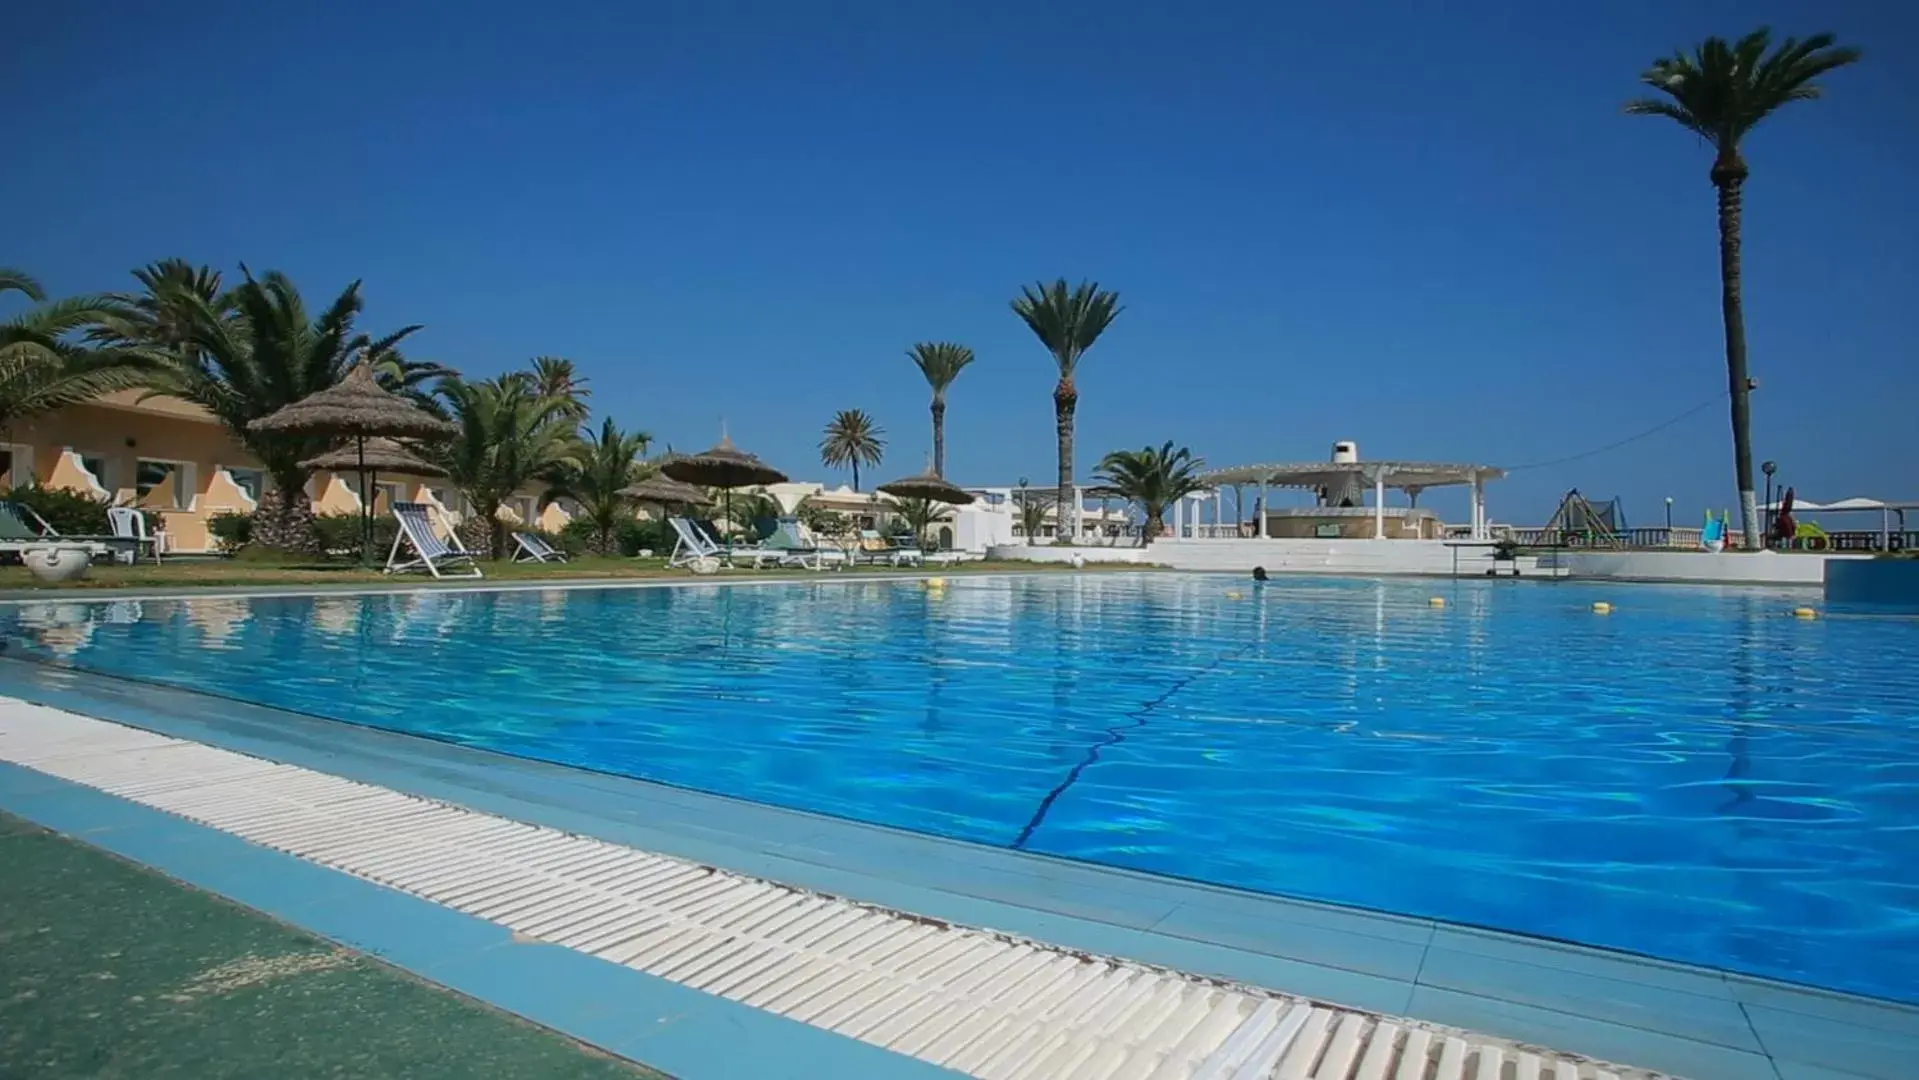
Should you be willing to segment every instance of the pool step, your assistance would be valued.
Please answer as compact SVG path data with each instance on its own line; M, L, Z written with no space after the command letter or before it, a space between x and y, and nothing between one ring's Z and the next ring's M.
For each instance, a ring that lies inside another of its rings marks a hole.
M1112 1078L1156 1080L1637 1080L1655 1075L1406 1020L1389 1018L861 904L48 708L0 697L0 758L104 791L452 908L545 941L989 1080Z

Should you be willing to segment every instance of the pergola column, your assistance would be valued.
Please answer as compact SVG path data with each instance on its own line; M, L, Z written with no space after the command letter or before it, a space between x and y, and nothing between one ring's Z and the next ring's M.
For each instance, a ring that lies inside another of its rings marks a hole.
M1384 509L1385 475L1383 471L1378 471L1374 477L1375 539L1386 539L1384 520L1385 521Z
M1223 521L1223 495L1220 489L1215 488L1213 492L1213 526L1214 530L1213 538L1218 538L1221 525Z
M1471 506L1470 535L1473 540L1485 540L1486 524L1484 506L1483 478L1475 472L1470 483Z
M1174 539L1183 539L1184 509L1184 498L1176 500L1173 506L1172 534Z
M1259 493L1255 518L1255 538L1265 538L1267 533L1266 523L1268 511L1268 481L1262 480L1259 486Z

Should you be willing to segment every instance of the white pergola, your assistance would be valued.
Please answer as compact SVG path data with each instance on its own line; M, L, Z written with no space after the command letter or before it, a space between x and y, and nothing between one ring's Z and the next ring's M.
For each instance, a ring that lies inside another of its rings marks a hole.
M1385 491L1390 488L1406 491L1413 498L1426 488L1467 485L1471 493L1471 538L1482 541L1488 537L1484 497L1485 482L1505 478L1505 469L1481 465L1402 461L1314 462L1245 465L1206 472L1201 479L1213 489L1237 485L1258 486L1260 512L1255 519L1255 537L1265 537L1269 489L1276 488L1338 490L1351 486L1354 481L1373 489L1375 539L1385 539Z

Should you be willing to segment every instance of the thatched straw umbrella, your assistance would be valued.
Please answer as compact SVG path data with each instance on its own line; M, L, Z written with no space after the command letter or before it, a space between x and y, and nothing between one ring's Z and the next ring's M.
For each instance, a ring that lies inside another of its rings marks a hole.
M879 485L877 490L895 497L921 499L953 505L969 505L977 499L974 495L960 488L936 474L930 467L921 474Z
M355 440L354 470L360 475L365 493L369 471L367 460L368 439L379 437L441 439L453 436L458 428L377 385L370 360L364 354L338 384L307 396L249 424L249 429L259 433L345 437ZM371 534L370 500L363 500L363 560L368 557Z
M372 503L377 497L377 476L382 473L421 477L442 477L447 475L447 470L417 456L399 443L384 437L366 438L352 447L341 447L302 462L304 468L340 472L365 470L362 481L363 512L370 513Z
M662 465L661 471L667 478L685 483L719 488L725 491L727 520L731 527L731 490L735 488L787 482L789 477L751 454L737 449L724 434L719 444L703 453L674 458Z
M663 475L654 475L622 489L620 493L635 501L666 506L680 505L689 506L711 506L711 499L701 488L674 480Z

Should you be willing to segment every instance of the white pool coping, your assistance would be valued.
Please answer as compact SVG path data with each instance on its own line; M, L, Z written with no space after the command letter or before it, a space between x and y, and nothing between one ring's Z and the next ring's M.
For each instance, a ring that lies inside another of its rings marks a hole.
M1434 1025L1089 953L825 895L684 860L466 809L319 772L8 698L0 698L0 759L112 795L497 924L529 939L551 943L973 1076L995 1079L1113 1077L1161 1080L1312 1078L1327 1080L1640 1080L1660 1075Z

